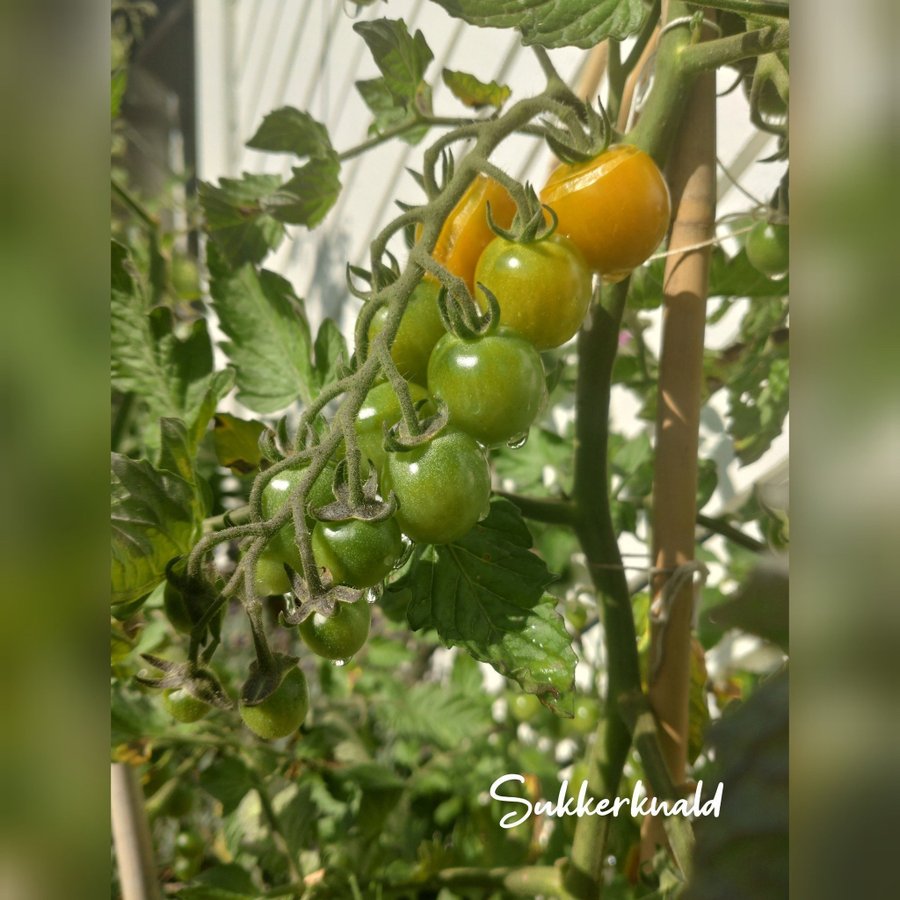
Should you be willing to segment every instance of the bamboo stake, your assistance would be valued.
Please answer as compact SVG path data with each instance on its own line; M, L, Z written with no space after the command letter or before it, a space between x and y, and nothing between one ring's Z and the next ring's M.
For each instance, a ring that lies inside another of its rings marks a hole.
M143 796L133 767L115 762L111 767L111 798L112 830L123 900L161 900L161 894L157 880L149 827L144 807Z
M694 559L699 430L710 245L668 256L664 279L664 319L659 381L653 523L655 567L667 572ZM694 84L670 160L669 179L675 212L670 242L671 252L710 240L714 230L716 195L716 161L715 74L702 74ZM694 589L692 579L687 577L673 594L664 625L654 626L650 648L651 660L658 660L649 682L649 697L660 726L663 752L675 785L684 784L687 762L688 702ZM666 843L660 822L647 819L643 827L642 858L651 857L657 844ZM653 581L654 601L660 600L669 575L660 573Z

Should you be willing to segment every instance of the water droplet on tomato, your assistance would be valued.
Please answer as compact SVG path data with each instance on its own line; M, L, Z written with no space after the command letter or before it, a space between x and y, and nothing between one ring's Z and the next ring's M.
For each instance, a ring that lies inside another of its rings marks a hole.
M345 659L338 659L333 661L332 663L335 667L340 668L346 666L350 659L349 657Z
M400 555L392 568L393 570L397 570L403 567L409 559L414 546L413 542L405 535L401 535L402 545L402 549Z
M507 441L507 445L510 449L515 450L520 449L525 446L528 440L529 433L527 431L512 437Z
M371 605L376 603L382 595L383 591L383 587L379 584L367 590L365 596L366 602Z

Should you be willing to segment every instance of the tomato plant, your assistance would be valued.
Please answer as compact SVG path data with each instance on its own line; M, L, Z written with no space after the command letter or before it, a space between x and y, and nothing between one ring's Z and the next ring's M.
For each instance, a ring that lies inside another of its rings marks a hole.
M362 599L352 603L339 603L335 612L330 617L316 612L299 625L299 632L305 643L315 654L331 660L346 660L352 657L365 643L369 633L371 618L371 608L366 600Z
M510 331L502 330L495 333L465 339L449 333L439 341L430 358L428 370L428 387L434 398L446 404L451 425L470 435L484 445L493 445L519 437L526 433L547 399L545 375L540 356L529 342Z
M122 99L132 47L115 53L112 282L112 739L115 770L140 780L156 861L129 859L168 894L331 897L444 896L642 897L680 895L689 872L698 896L783 895L730 861L779 853L783 719L786 615L779 588L753 588L754 565L787 545L788 515L756 479L777 456L788 401L786 110L766 121L767 87L788 98L786 3L750 0L698 11L686 3L548 4L548 15L522 15L482 0L417 5L417 29L370 6L351 24L341 8L328 12L315 74L298 54L290 94L312 98L312 111L268 104L267 80L246 108L264 110L252 134L228 111L228 158L266 163L197 186L187 177L161 197L149 197L125 147L144 127ZM733 805L722 807L712 851L698 817L620 815L600 829L592 817L536 816L506 830L492 782L519 772L509 789L519 799L555 801L565 771L574 797L586 772L597 801L631 796L638 783L659 798L692 781L741 794L768 841L761 851ZM734 159L717 185L716 69L753 78L741 147L760 147L755 128L771 140L747 190ZM456 68L477 43L430 13L449 14L515 39L495 83ZM579 53L601 42L608 65L598 99L581 100ZM371 51L367 77L329 71L331 38ZM358 144L344 143L352 104L317 91L329 83L357 93L372 115ZM770 224L760 222L735 254L736 223L760 214L754 196L771 196ZM129 33L150 5L125 2L113 6ZM228 95L243 99L243 65L235 67ZM275 17L300 36L306 12ZM753 643L753 673L732 648ZM259 743L297 734L304 737L283 748ZM706 728L730 704L728 728ZM297 509L300 480L312 484ZM134 849L116 840L119 861Z
M359 588L371 587L382 581L389 573L402 554L403 544L399 527L393 517L384 520L371 522L351 519L343 522L317 522L312 533L312 545L317 561L329 569L335 582Z
M552 173L540 193L541 201L553 209L558 218L558 231L575 242L591 269L601 273L608 282L620 281L649 257L664 237L669 225L671 211L669 191L664 178L651 157L639 148L631 145L614 145L594 158L580 163L562 163Z
M257 735L266 740L272 740L290 735L298 729L306 717L309 707L309 693L306 678L299 668L294 667L288 670L276 690L258 704L248 705L242 702L240 706L240 715L246 726Z
M497 236L488 244L477 263L474 281L483 285L495 295L500 307L500 322L531 342L539 351L560 346L574 336L584 320L591 298L591 277L582 255L572 242L560 235L552 235L545 239L527 243L519 243Z

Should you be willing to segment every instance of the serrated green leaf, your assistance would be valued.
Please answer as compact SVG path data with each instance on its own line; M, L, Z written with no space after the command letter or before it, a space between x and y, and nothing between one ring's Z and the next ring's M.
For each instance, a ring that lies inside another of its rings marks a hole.
M443 81L457 99L467 106L476 109L492 106L498 110L504 105L511 95L511 90L508 86L499 84L495 82L485 83L468 73L451 70L444 68L442 72Z
M112 604L128 603L149 593L163 578L166 563L173 557L187 553L193 544L203 519L195 486L178 474L154 468L149 462L112 453Z
M313 158L303 166L292 168L293 177L260 201L262 209L279 222L296 225L305 225L310 230L321 222L335 203L341 188L339 177L340 167L337 157L332 155L326 158Z
M315 362L314 369L317 376L317 385L322 386L335 380L340 369L348 364L349 356L346 341L336 323L329 318L325 318L322 323L317 334L314 347L315 353Z
M284 236L283 225L264 212L261 205L262 201L281 188L281 178L276 175L257 175L244 173L241 179L221 178L218 186L205 182L199 184L199 197L206 219L206 231L231 265L236 267L248 262L259 263L273 250L277 248Z
M270 152L282 152L291 153L299 157L330 157L334 155L334 150L326 127L307 113L290 106L286 106L271 112L266 116L255 134L245 145L250 148Z
M227 374L212 375L213 362L212 347L205 321L200 318L190 325L185 335L179 335L171 310L165 307L149 309L127 250L113 241L111 256L111 376L113 387L125 393L133 393L142 406L153 428L147 443L155 447L157 420L162 417L177 417L194 425L193 447L198 442L212 410L204 416L211 391L217 401L226 388Z
M308 403L315 385L310 328L302 303L287 280L268 270L256 270L251 264L232 271L211 256L210 261L210 288L213 305L219 317L222 329L230 339L221 345L235 367L239 401L255 412L267 414L284 408L301 398Z
M155 702L153 697L147 694L137 693L128 689L120 683L114 683L111 695L110 723L111 727L111 747L162 734L169 728L170 719L159 703Z
M263 455L259 447L259 437L266 427L263 423L244 419L225 413L220 413L215 416L213 438L216 457L220 465L230 468L236 474L245 475L257 470Z
M531 551L531 536L516 506L502 498L493 499L489 516L456 543L427 548L414 559L408 580L413 593L407 615L413 629L433 627L446 645L464 647L474 658L491 664L498 672L518 682L527 691L538 694L548 707L558 712L571 706L576 658L562 618L555 610L553 598L544 594L545 587L554 579L542 560Z
M434 56L421 31L417 30L414 35L410 36L406 23L402 20L382 19L356 23L352 28L363 37L372 54L376 64L384 77L386 87L397 100L403 103L411 102L418 92L426 70Z
M196 877L190 885L179 890L178 897L187 900L254 900L259 897L259 891L254 884L250 874L239 865L231 863L217 866L205 870Z
M220 756L199 774L200 786L222 804L224 815L228 815L236 809L243 798L255 785L250 771L242 761L232 756Z
M357 81L356 86L366 104L372 113L374 118L368 130L369 135L377 135L407 120L412 122L414 118L412 110L414 101L396 98L391 92L384 77ZM428 133L429 127L426 123L402 133L399 138L414 146ZM427 103L430 107L430 93Z
M537 44L549 48L571 46L588 49L609 37L621 40L638 32L644 19L646 7L642 0L433 0L451 15L481 27L516 28L521 29L523 45Z

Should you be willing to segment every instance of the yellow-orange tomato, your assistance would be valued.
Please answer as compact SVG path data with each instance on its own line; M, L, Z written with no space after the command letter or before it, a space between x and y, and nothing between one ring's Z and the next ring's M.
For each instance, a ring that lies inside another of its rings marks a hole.
M572 240L581 251L590 267L609 282L620 281L650 256L662 240L668 228L671 210L669 191L661 173L651 157L636 147L628 145L614 145L597 157L582 163L560 165L554 170L540 194L541 201L553 209L558 217L558 232Z
M449 215L442 228L433 252L434 258L451 272L464 280L470 291L474 291L474 274L476 265L482 252L495 236L487 221L486 209L489 202L494 223L505 229L511 226L516 210L515 202L505 188L497 181L484 175L478 175Z

